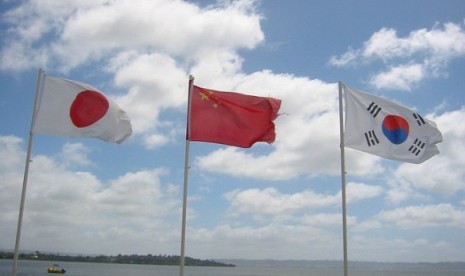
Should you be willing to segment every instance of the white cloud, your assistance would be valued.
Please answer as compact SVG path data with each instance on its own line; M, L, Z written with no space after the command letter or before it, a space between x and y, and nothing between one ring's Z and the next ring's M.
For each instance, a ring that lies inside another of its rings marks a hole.
M389 87L392 89L405 90L409 91L413 85L417 83L422 80L425 76L425 70L424 65L420 64L405 64L395 67L391 68L387 71L379 73L373 76L369 81L372 86L378 89Z
M226 193L225 197L230 203L232 212L239 214L249 214L259 216L265 215L270 216L281 216L289 215L307 208L319 208L334 205L340 203L340 198L338 195L322 194L318 194L312 191L308 190L293 194L284 194L273 188L266 188L262 190L258 189L236 190Z
M256 259L258 255L262 259L302 259L302 255L310 259L340 259L341 254L341 241L340 235L319 229L312 226L287 225L283 224L272 224L261 227L235 226L227 224L222 224L212 229L197 229L191 232L188 238L188 242L193 249L190 251L197 256L207 258L212 255L218 258L230 258L229 256L242 259Z
M144 227L156 223L160 223L158 218L171 214L176 208L178 204L174 201L170 201L170 196L177 196L177 189L169 185L162 185L160 180L163 175L167 173L164 169L156 169L152 170L145 170L132 173L128 173L111 182L108 188L95 195L95 201L99 202L96 211L101 211L108 214L112 214L125 219L124 223L139 227ZM144 208L141 208L141 202L144 202Z
M355 183L351 182L347 184L346 191L346 197L348 202L351 203L365 199L377 197L381 195L384 191L382 187L380 186L368 185L361 183Z
M151 149L163 146L169 142L168 138L165 136L155 134L153 135L152 135L145 137L144 142L145 140L145 146L146 144L147 148Z
M382 29L372 35L369 40L364 43L364 48L362 54L365 57L371 58L376 57L385 60L400 56L407 55L411 53L409 50L410 49L409 45L408 40L398 38L395 30L393 29L382 28Z
M331 226L342 227L342 214L340 213L333 214L331 213L317 213L319 214L307 215L303 216L301 221L305 225L312 225L318 227ZM346 216L348 226L349 225L355 225L356 223L356 218L353 216L348 215L350 216Z
M69 1L65 4L60 3L35 1L30 0L5 13L5 18L11 25L0 53L0 69L21 71L31 67L47 67L65 73L82 65L89 65L99 63L97 70L114 75L114 82L117 87L126 92L117 96L117 102L122 105L132 120L134 135L142 135L147 148L158 147L173 139L174 132L166 131L180 126L161 121L160 114L171 109L184 112L187 99L187 75L193 72L201 78L212 79L221 74L223 81L239 73L242 60L236 52L241 48L252 48L265 39L260 24L261 16L255 12L256 1L248 0L224 2L201 9L195 4L183 1L152 0L141 0L135 6L132 0L110 1Z
M363 233L364 234L352 236L349 242L349 248L352 258L356 258L358 260L371 260L380 256L385 256L385 261L392 262L418 262L419 258L423 262L435 262L455 260L460 261L463 257L463 253L459 250L455 250L451 244L443 240L435 241L436 240L418 239L406 239L397 237L381 236L370 237ZM438 256L438 252L445 252L440 256Z
M465 31L462 25L451 23L446 23L442 25L438 24L429 30L425 29L421 29L413 31L406 37L399 37L395 29L384 28L373 34L368 40L363 43L363 47L356 50L350 49L339 57L335 56L331 57L329 63L332 65L340 67L358 63L371 63L379 60L388 66L389 70L374 74L369 81L375 88L385 88L403 90L411 90L411 87L424 79L436 77L440 75L444 75L443 71L453 59L465 56Z
M359 223L351 229L357 233L360 232L369 232L369 231L382 228L383 226L381 222L375 219L369 219L371 220L366 220Z
M413 198L418 197L418 193L408 184L404 182L397 180L398 181L393 184L392 183L390 189L386 192L387 196L386 197L388 202L395 204L398 204L405 201Z
M335 56L330 57L330 59L328 63L333 66L339 67L343 67L353 63L357 61L359 55L360 55L359 51L351 49L348 50L348 51L343 54L339 57Z
M461 153L465 151L465 126L457 122L465 121L465 108L462 109L443 113L444 114L427 117L436 123L443 136L443 143L439 144L440 155L435 156L421 164L416 165L410 164L402 164L395 170L393 179L390 182L389 200L397 203L419 195L418 193L425 192L449 196L461 191L465 191L465 173L462 168L465 167L465 158Z
M3 18L11 25L7 32L8 36L3 37L5 44L4 48L0 51L1 70L14 70L21 71L31 67L46 66L50 61L55 59L51 50L52 44L41 39L47 35L53 38L57 39L64 28L63 23L72 16L78 6L83 10L100 3L96 1L73 1L75 0L64 3L59 1L28 1L6 12ZM100 1L101 4L106 1Z
M399 227L408 229L430 227L450 227L465 228L465 210L458 209L450 204L442 203L444 204L421 206L410 206L381 212L378 216L379 220L389 223L393 223Z
M201 169L212 171L219 171L236 176L244 176L270 180L282 180L295 178L300 175L329 174L340 174L339 119L337 88L336 84L326 84L318 80L313 80L287 75L274 75L268 71L261 71L244 77L232 87L236 90L263 96L270 96L282 99L281 114L276 120L276 140L270 153L257 156L235 148L228 148L220 149L206 156L197 157L196 161ZM377 159L369 155L352 152L346 156L351 171L355 174L374 174L382 171ZM266 145L258 145L254 147L266 147Z
M66 161L64 162L69 162L69 166L74 164L79 166L84 165L91 165L92 161L88 158L87 154L91 150L81 143L66 143L63 147L61 154L60 154L62 159Z
M21 145L23 141L19 138L14 136L0 136L0 155L9 158L0 158L0 173L7 173L10 171L14 171L18 169L21 164L21 161L25 159L25 155L22 154L21 149Z
M15 34L7 38L6 46L1 53L3 69L23 70L28 67L40 65L52 61L61 65L63 69L68 70L87 62L107 58L115 53L125 49L133 49L141 53L158 51L189 59L198 57L210 49L221 49L251 48L264 39L259 23L260 16L254 13L254 1L247 0L237 1L220 6L201 9L191 3L179 1L156 0L158 1L143 0L134 5L132 0L110 1L68 1L68 3L31 1L27 2L6 14L7 20L15 25L8 31ZM41 40L46 34L55 39L47 44ZM35 58L37 51L42 52L41 59ZM16 48L17 42L27 47ZM22 57L18 62L9 57Z
M73 252L92 253L119 253L111 250L121 250L121 244L125 245L127 252L153 252L152 248L147 247L147 239L153 243L164 240L160 253L173 252L178 246L178 235L171 233L171 229L178 227L180 213L179 190L177 186L165 183L163 179L169 172L165 169L150 169L127 173L107 182L103 182L90 172L70 170L68 165L86 165L85 156L80 156L81 144L66 144L63 152L71 153L71 159L66 159L66 155L59 153L59 160L41 155L34 156L34 160L30 165L26 202L23 221L23 234L21 238L22 248L43 249L59 252L69 252L70 248ZM0 156L9 162L0 163L0 185L3 191L0 195L0 227L3 237L0 241L0 248L12 248L15 237L18 211L23 175L25 154L20 145L21 139L10 136L0 136ZM140 235L145 235L145 239L140 239ZM116 247L114 241L119 241Z
M164 126L159 117L161 112L170 108L178 108L186 105L187 99L187 77L184 71L179 67L174 59L169 56L158 54L145 54L139 55L133 52L125 52L118 55L111 60L111 71L116 74L114 78L117 86L128 90L128 93L117 98L118 103L125 107L126 111L130 117L133 125L133 130L136 135L146 133L152 134L154 131L159 136L167 136L159 129Z
M197 159L200 168L234 175L276 180L291 179L300 175L339 174L339 130L337 86L320 81L284 74L274 74L268 70L245 75L241 70L242 60L237 51L241 48L253 48L265 38L260 26L261 16L255 12L255 1L248 0L228 2L202 9L193 4L180 1L142 1L134 6L131 1L122 0L109 3L71 2L69 7L57 7L53 12L37 6L35 2L25 2L23 10L17 12L15 23L27 28L31 22L48 22L50 16L54 15L53 24L39 31L41 35L28 37L33 43L22 43L32 52L43 49L54 66L69 69L98 60L103 63L102 71L114 75L114 84L125 92L115 98L132 119L134 135L141 138L146 147L152 149L166 144L184 132L185 108L187 100L187 77L190 72L196 77L196 84L228 91L238 91L250 94L275 97L283 100L280 117L276 120L277 138L269 154L254 156L233 149L221 150ZM378 159L365 154L354 153L346 155L350 170L356 174L372 174L382 171ZM3 51L14 51L10 44L26 39L21 36L8 37ZM182 119L163 119L161 114L168 111L174 113ZM47 45L38 43L43 36L52 33L51 42ZM39 12L25 12L39 8ZM39 50L33 47L40 44ZM177 26L172 29L165 26ZM73 52L72 56L64 55Z
M26 154L21 149L22 140L20 138L12 136L0 136L0 186L2 190L0 194L0 233L14 233L14 227L17 223L17 219L19 203L20 192L17 188L22 186L23 175L17 172L22 172L24 168ZM6 237L0 242L13 241L13 239L6 239ZM3 248L7 248L4 245Z
M301 211L316 210L325 207L338 206L341 201L341 193L331 194L323 194L317 193L311 190L305 190L301 192L290 194L282 193L272 187L263 189L251 189L243 190L237 189L225 194L225 198L230 202L230 209L233 214L247 214L258 217L265 216L275 217L279 218L293 215ZM377 186L371 186L359 183L349 183L347 186L347 199L349 204L358 201L379 196L383 191L381 187ZM311 217L318 218L322 215L327 216L326 214L318 214Z
M0 53L2 70L23 70L43 64L52 69L73 70L99 62L99 71L113 75L114 86L123 91L116 98L133 120L134 132L146 147L152 149L168 144L183 133L187 98L187 75L193 73L199 85L218 89L279 98L283 100L281 115L276 121L277 139L273 145L258 145L250 152L230 147L224 147L195 159L194 165L205 171L266 180L288 180L303 176L340 175L339 121L337 88L335 84L287 74L278 74L265 70L249 74L242 73L243 60L237 51L242 48L253 48L265 39L260 27L260 16L254 10L254 1L225 1L221 4L202 9L191 3L179 1L141 1L136 6L130 1L54 1L28 1L6 16L12 24ZM161 253L177 254L179 233L173 230L179 228L179 187L164 181L168 171L160 168L144 169L115 176L109 180L102 180L89 171L74 171L72 166L88 166L90 149L76 143L66 145L56 159L46 156L36 156L31 176L33 184L29 190L22 247L27 248L45 248L49 250L97 253L117 253L122 248L129 253L153 253L153 243ZM341 249L340 229L334 232L326 230L341 225L340 214L331 212L340 205L340 193L320 193L307 189L301 192L288 193L272 188L233 190L224 195L230 206L220 224L208 229L189 227L189 253L201 257L231 257L296 258L339 258ZM434 76L454 58L464 56L462 26L449 23L429 30L418 30L405 37L398 37L394 29L383 29L372 36L361 49L351 50L331 60L334 65L342 66L379 60L389 67L373 77L373 84L381 88L391 85L406 91L423 79ZM462 122L465 111L459 110L434 117L447 142L440 145L442 154L419 166L401 165L392 172L378 157L346 149L347 172L358 175L376 175L387 172L390 188L386 193L390 202L399 203L413 196L420 200L424 191L449 195L464 190L463 158L465 131L458 122ZM9 248L15 229L25 154L18 137L0 136L0 203L0 233L11 233L0 241L0 248ZM349 224L362 233L381 230L384 223L390 223L403 229L415 227L414 219L419 227L432 227L442 222L451 227L463 228L463 210L447 204L386 210L377 217L359 222L362 218L348 215ZM370 258L376 252L388 257L395 246L433 248L439 244L420 237L415 241L384 239L379 242L387 249L371 249L369 237L358 243L354 242L354 256ZM348 204L383 196L382 187L350 182L347 187ZM264 225L257 227L243 227L242 221L232 221L239 216L249 216ZM196 209L190 209L189 219L198 214ZM41 39L46 36L51 43Z

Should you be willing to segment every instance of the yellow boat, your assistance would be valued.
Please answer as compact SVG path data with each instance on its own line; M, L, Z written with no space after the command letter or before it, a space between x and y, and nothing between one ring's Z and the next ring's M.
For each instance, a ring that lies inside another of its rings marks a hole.
M48 266L47 271L48 273L63 274L66 272L65 270L61 268L57 265L52 265L54 266Z

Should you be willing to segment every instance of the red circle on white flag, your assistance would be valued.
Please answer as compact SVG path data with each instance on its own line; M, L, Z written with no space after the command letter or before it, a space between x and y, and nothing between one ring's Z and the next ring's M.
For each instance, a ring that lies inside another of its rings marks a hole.
M76 127L81 128L89 126L95 123L103 117L107 112L109 108L109 102L107 98L99 92L90 90L85 90L78 93L70 108L70 117L72 122Z

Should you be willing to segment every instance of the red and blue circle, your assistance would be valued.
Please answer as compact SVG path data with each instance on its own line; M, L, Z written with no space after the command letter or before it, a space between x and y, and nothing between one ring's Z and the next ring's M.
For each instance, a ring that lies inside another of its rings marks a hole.
M409 132L409 125L407 121L402 117L395 115L389 115L384 118L382 125L382 130L386 138L392 143L398 145L403 143L408 138Z

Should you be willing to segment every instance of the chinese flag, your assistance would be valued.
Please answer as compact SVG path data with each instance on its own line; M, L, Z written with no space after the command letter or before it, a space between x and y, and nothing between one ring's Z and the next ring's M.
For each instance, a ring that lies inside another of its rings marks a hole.
M274 142L276 136L275 131L274 119L278 116L278 112L281 104L281 100L267 97L262 97L246 95L232 92L224 92L193 86L191 97L191 102L187 135L187 139L191 141L198 141L216 143L246 148L250 148L255 142L265 142L270 143Z

